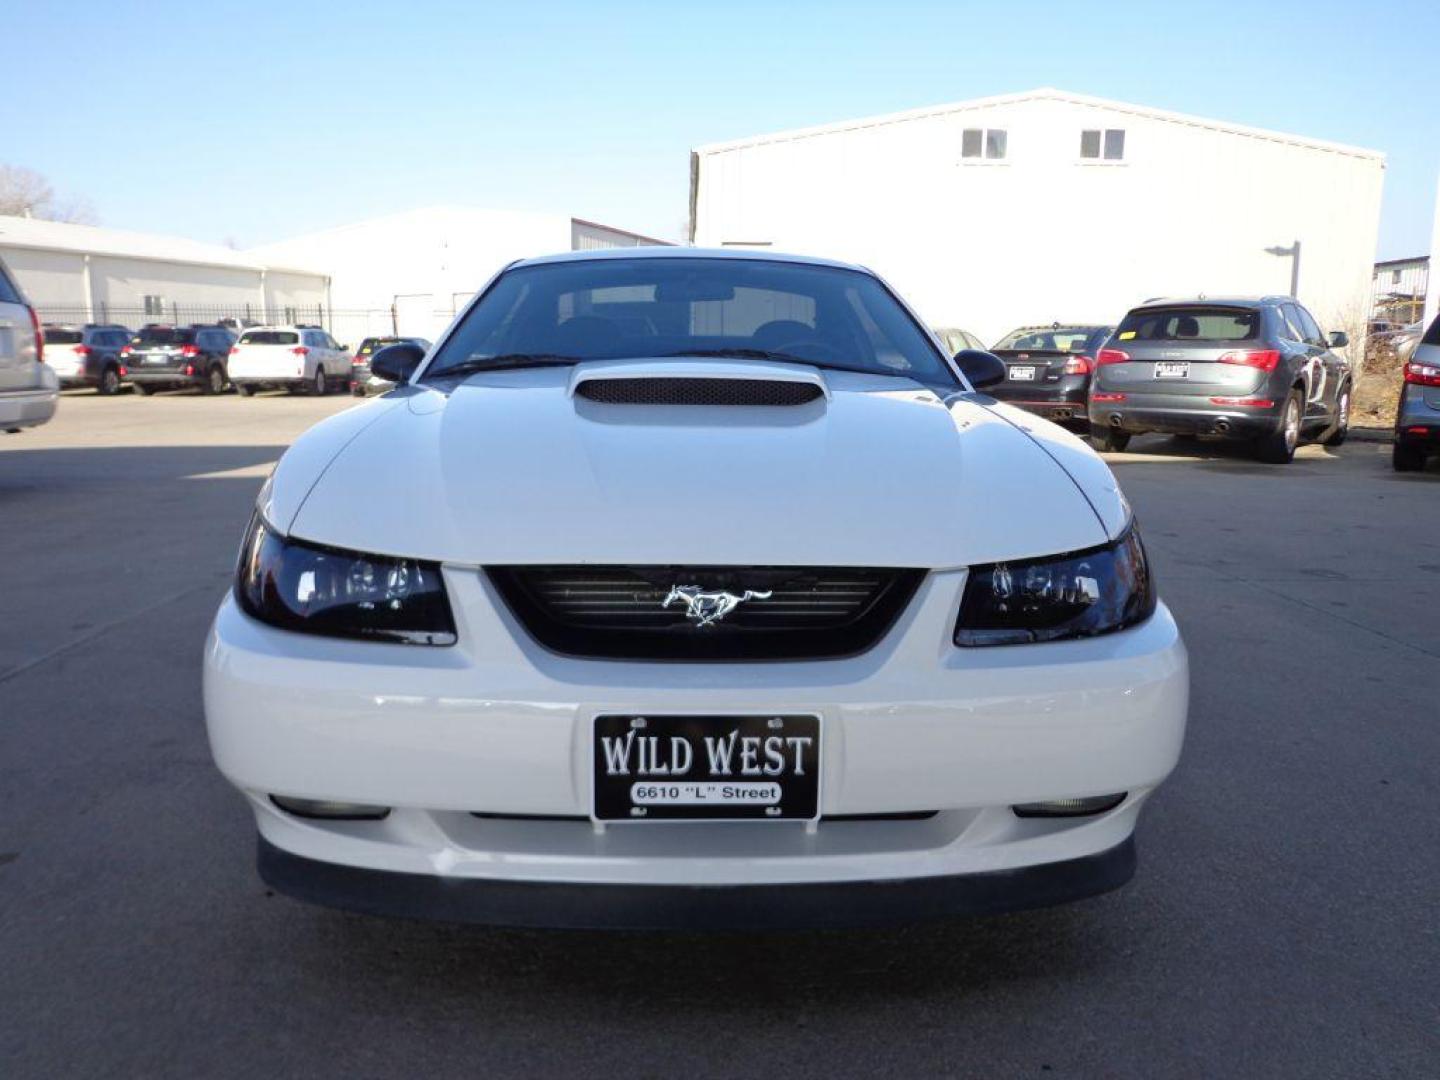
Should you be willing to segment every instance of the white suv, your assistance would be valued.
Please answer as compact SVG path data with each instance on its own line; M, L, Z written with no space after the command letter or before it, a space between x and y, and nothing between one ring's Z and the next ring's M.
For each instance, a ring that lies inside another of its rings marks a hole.
M4 265L0 261L0 432L12 432L46 423L54 414L58 402L59 382L54 371L43 363L43 342L37 317Z
M351 359L348 349L336 343L328 333L316 326L294 325L257 327L245 330L231 350L228 367L229 378L239 394L244 397L261 387L303 388L318 396L326 393L333 387L347 388L351 377Z

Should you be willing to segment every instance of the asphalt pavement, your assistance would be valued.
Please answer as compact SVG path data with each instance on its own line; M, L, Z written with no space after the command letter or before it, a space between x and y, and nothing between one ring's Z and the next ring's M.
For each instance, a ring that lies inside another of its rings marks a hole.
M1304 448L1292 467L1261 466L1230 447L1145 437L1111 460L1138 515L1161 585L1190 646L1193 684L1189 737L1181 766L1141 819L1139 875L1121 891L1060 909L875 932L744 935L540 933L389 921L313 908L268 893L254 875L251 815L211 765L201 717L200 657L208 620L227 585L239 536L262 478L296 433L350 400L177 394L107 399L76 392L49 427L0 439L0 1077L456 1076L755 1077L1436 1077L1440 1065L1440 469L1398 476L1383 445Z

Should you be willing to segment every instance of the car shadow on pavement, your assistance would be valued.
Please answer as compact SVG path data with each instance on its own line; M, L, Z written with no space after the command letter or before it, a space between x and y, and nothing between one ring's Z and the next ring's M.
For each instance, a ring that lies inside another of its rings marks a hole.
M1075 979L1126 947L1118 906L1104 898L1055 908L997 916L954 919L887 929L740 933L611 932L511 930L387 920L335 912L318 912L308 939L315 947L313 976L344 984L393 980L393 991L402 994L422 976L429 994L469 999L500 983L507 993L533 996L537 1007L614 1000L660 1012L716 1014L716 1010L773 1008L794 1000L851 1005L939 993L946 998L988 994L1001 984L1030 980Z

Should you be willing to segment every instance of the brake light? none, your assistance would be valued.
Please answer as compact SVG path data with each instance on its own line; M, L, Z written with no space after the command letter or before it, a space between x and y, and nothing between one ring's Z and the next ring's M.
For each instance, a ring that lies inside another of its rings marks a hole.
M1241 350L1226 352L1217 358L1217 362L1230 365L1245 366L1268 372L1275 370L1280 360L1280 352L1276 350Z
M1129 362L1132 356L1122 350L1110 348L1101 348L1097 354L1096 361L1098 365L1105 365Z
M1404 382L1416 385L1440 387L1440 365L1430 364L1412 360L1406 364L1404 375Z

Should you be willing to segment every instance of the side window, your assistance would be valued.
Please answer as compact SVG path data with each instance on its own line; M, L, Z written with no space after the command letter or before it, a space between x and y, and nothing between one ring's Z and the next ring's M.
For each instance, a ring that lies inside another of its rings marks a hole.
M1297 303L1295 307L1300 319L1300 327L1306 340L1312 344L1322 347L1327 345L1324 335L1319 326L1307 309Z
M19 304L23 302L18 291L11 281L3 266L0 266L0 303Z
M1276 308L1278 328L1282 337L1291 341L1304 341L1304 336L1298 316L1295 312L1293 304L1286 303Z

